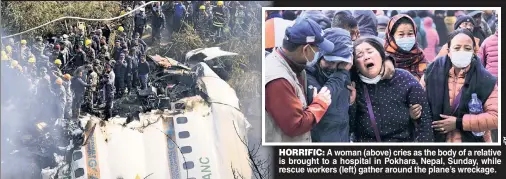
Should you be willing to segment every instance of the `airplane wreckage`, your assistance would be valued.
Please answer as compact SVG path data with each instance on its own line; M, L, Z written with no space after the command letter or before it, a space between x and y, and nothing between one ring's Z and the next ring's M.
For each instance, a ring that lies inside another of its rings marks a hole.
M58 152L44 152L45 158L53 163L52 167L42 168L42 179L81 179L94 178L115 179L119 178L154 179L185 179L208 178L233 179L239 173L243 179L250 179L252 175L247 146L247 135L250 125L240 110L239 101L234 90L224 79L226 75L221 59L239 54L223 51L218 47L196 49L187 53L184 64L172 59L156 55L147 57L151 70L148 88L131 95L115 100L114 110L117 115L107 121L101 120L102 112L98 110L79 119L82 126L81 128L72 122L62 123L53 125L42 123L36 124L43 140L51 140L46 136L57 128L68 135L69 141L51 143L58 146Z

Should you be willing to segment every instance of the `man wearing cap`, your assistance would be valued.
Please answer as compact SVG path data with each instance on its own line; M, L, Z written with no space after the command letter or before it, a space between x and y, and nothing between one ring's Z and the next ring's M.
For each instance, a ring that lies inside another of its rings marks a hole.
M481 42L485 41L483 40L485 39L492 34L491 30L488 24L482 18L483 11L473 11L468 14L468 16L471 16L475 21L475 26L473 29L473 36L479 38L480 40L479 46L481 46Z
M265 123L265 132L266 142L311 142L311 137L310 132L314 125L318 123L326 111L330 103L330 93L326 87L323 87L318 94L314 93L313 101L309 105L306 101L307 88L305 68L307 64L314 60L316 51L331 52L335 46L323 37L324 33L319 24L312 20L307 18L301 18L296 21L294 25L286 29L282 47L274 49L274 51L266 57L265 62L266 69L265 76L265 108L266 112Z
M472 17L471 16L463 15L458 17L456 22L454 25L454 30L461 29L467 29L473 32L476 25L476 23ZM445 56L449 53L448 44L445 44L441 49L438 54L436 58L443 56ZM474 40L476 44L476 45L474 49L474 54L478 54L478 52L480 48L481 41L479 38L475 37L474 36Z
M349 71L353 63L352 52L353 54L352 43L350 34L347 30L340 28L330 28L325 31L324 38L334 43L334 49L330 52L318 52L317 57L310 66L306 68L307 74L308 89L315 87L319 91L324 85L329 89L332 99L328 109L320 121L311 131L311 137L313 142L350 142L349 127L349 118L348 111L349 107L354 101L354 87L351 86L351 81ZM313 95L311 90L308 90L307 99L308 103L313 102Z

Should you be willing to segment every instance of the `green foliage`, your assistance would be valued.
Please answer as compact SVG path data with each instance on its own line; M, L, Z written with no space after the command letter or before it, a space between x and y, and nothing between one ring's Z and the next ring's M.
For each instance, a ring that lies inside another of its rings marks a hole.
M96 19L111 18L119 15L119 6L118 2L108 1L95 1L93 2L81 1L8 1L1 4L2 12L2 28L5 30L3 36L21 32L46 23L55 19L66 16L71 16ZM68 29L77 24L77 20L69 19L55 22L41 28L22 35L24 37L29 37L33 38L37 35L57 34L68 33ZM99 23L98 21L86 21L86 24L94 24Z

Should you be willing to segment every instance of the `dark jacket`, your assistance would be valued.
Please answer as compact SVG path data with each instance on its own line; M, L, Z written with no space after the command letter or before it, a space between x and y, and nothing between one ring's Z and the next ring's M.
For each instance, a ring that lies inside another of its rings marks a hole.
M155 14L152 18L152 24L153 28L164 28L165 26L165 17L163 13L159 13L161 14L159 15L155 13Z
M144 12L141 13L139 13L135 15L134 24L135 22L135 27L140 28L146 27L145 26L147 22L147 17Z
M143 63L141 61L139 64L138 71L139 75L145 75L149 73L150 71L149 63L147 61Z
M369 10L354 10L353 15L357 21L358 23L360 34L362 36L376 36L378 35L377 28L377 19L373 11Z
M310 86L316 87L318 92L325 85L330 91L332 98L331 103L325 114L318 124L311 130L311 137L314 142L350 142L349 127L349 117L348 113L350 101L350 92L346 87L350 82L349 72L341 70L336 71L328 78L322 73L319 66L316 64L313 66L307 68L307 79L308 87L307 92L308 103L311 104L313 96L313 90Z
M80 51L82 52L77 52L77 53L73 60L73 66L75 67L79 67L83 65L84 65L87 60L87 59L86 55L84 51Z
M116 76L116 79L123 79L125 77L127 70L128 64L126 63L126 59L123 63L121 60L119 62L118 60L114 68L114 72Z
M366 99L365 90L368 92L370 98L373 113L376 119L376 125L379 131L379 135L381 142L434 142L434 134L431 126L432 120L430 113L430 108L423 88L414 76L410 72L396 67L393 78L379 81L377 84L367 84L358 79L356 82L356 98L355 103L350 109L350 129L354 134L355 141L362 142L376 142L377 140L368 110ZM420 104L422 107L422 113L420 118L415 121L410 118L409 109L409 104ZM391 94L395 91L395 95Z
M82 78L78 77L73 77L71 81L71 87L74 93L74 96L77 97L82 97L83 94L84 96L85 88L86 87L90 87L91 85L86 83Z
M118 61L123 50L121 47L114 47L113 52L113 56L115 61Z

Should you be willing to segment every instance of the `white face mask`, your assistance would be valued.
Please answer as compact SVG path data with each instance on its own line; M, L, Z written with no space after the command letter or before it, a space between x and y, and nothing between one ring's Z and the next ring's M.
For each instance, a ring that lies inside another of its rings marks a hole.
M383 67L384 69L383 64L382 66L379 73L376 77L372 78L369 78L359 73L358 75L363 82L369 84L377 84L382 78L382 70L384 70Z
M312 60L311 62L308 57L307 57L305 53L304 52L304 57L306 60L306 64L307 66L311 64ZM318 56L317 52L314 51L311 46L307 47L311 49L311 50L314 54L314 58L316 58L317 54Z
M381 75L377 75L377 76L373 78L369 78L365 76L361 75L363 74L358 74L362 82L363 81L364 83L371 84L377 84L381 79Z
M457 51L452 51L451 54L451 61L454 66L458 68L464 68L468 66L471 62L473 54L473 52Z

